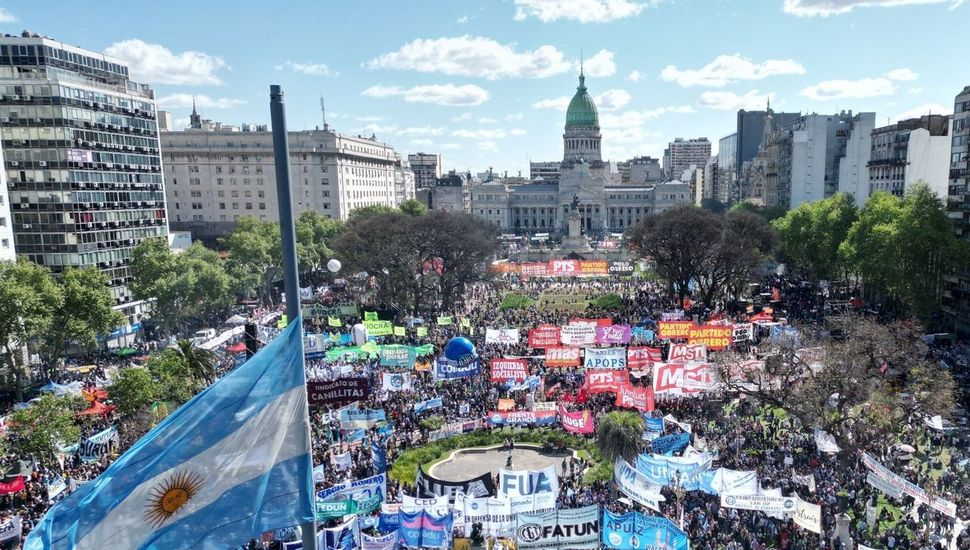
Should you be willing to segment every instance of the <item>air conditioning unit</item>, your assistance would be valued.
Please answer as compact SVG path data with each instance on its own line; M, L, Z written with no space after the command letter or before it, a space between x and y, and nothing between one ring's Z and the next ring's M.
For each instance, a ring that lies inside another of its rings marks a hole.
M47 162L45 161L40 161L39 160L38 165L42 167L46 167L47 166Z
M24 229L29 229L31 228L31 224L23 224L22 227Z
M24 96L21 98L25 101L29 101L33 98L30 96Z
M12 95L11 98L12 100L16 101L20 100L20 96L18 95Z
M11 166L19 166L19 162L17 161L12 161L10 162Z
M8 123L10 122L10 118L8 117L2 117L0 120L1 121L4 123Z

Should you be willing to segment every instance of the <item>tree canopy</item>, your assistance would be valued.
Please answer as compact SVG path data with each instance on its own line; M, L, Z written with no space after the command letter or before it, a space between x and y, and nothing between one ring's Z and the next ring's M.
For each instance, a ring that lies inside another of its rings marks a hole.
M48 365L52 368L64 353L67 345L73 342L85 349L96 348L98 336L106 335L116 328L127 324L124 315L113 309L115 302L110 293L107 275L93 267L82 269L69 266L55 280L60 288L63 299L53 313L53 320L45 337L44 351Z
M831 197L817 202L803 203L772 223L778 231L781 241L780 256L794 272L801 273L816 279L834 279L842 275L843 269L839 253L839 247L846 237L857 216L857 211L851 196L842 193L838 193Z

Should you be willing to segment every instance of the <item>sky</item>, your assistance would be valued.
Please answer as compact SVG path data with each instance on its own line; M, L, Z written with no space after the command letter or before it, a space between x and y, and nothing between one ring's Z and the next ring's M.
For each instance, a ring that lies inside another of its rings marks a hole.
M269 122L269 84L284 86L289 130L309 129L322 124L320 97L325 99L327 122L340 133L375 135L401 152L439 152L445 169L528 173L528 161L561 160L565 105L576 89L580 58L584 63L587 87L597 103L602 128L604 158L619 161L640 155L661 156L667 143L678 137L711 139L716 154L718 140L734 131L738 108L763 109L768 97L776 111L834 113L844 110L875 112L878 125L928 112L952 113L954 95L970 83L970 46L964 34L970 11L964 0L294 0L272 2L167 0L160 2L98 0L79 7L77 1L19 0L0 3L0 32L17 33L24 29L129 61L133 78L154 87L159 108L172 112L177 128L186 126L194 97L204 117L232 124Z

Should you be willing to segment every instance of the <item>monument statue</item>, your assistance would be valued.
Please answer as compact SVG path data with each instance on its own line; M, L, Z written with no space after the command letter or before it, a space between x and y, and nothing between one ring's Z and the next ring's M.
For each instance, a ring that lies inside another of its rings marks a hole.
M574 212L578 210L579 204L579 198L578 193L574 193L571 204L571 211L573 211Z

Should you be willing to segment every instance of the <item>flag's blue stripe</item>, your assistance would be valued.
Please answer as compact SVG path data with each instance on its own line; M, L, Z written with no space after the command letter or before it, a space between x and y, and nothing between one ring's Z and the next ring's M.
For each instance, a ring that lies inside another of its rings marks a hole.
M260 536L264 532L296 525L313 520L313 505L308 488L311 484L311 457L307 454L278 463L265 475L233 487L210 505L174 523L155 532L150 542L142 547L149 550L228 548L225 544L215 545L199 542L205 539L227 541L240 545ZM242 512L253 507L254 502L261 502L261 507L248 514Z
M137 486L156 475L191 459L235 431L270 402L288 390L305 383L301 351L302 328L298 317L280 335L243 365L199 394L165 419L141 439L97 478L63 500L48 511L44 520L54 518L54 522L44 522L53 540L59 540L70 532L75 540L79 540L97 524Z

